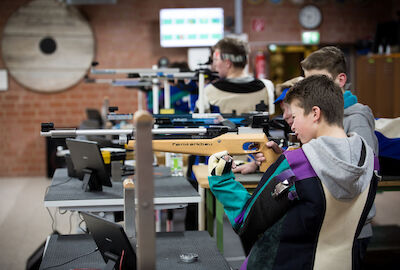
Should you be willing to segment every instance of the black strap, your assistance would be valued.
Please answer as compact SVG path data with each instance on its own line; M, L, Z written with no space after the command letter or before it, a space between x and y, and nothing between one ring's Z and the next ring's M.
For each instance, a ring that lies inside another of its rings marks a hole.
M364 143L362 140L362 146L360 159L358 163L358 167L362 166L364 164L366 157L366 148Z

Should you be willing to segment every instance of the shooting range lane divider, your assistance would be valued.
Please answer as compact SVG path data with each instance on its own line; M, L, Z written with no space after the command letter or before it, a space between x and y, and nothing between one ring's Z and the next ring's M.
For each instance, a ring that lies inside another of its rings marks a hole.
M153 200L154 196L154 188L153 169L152 164L153 160L152 143L152 127L153 119L149 113L145 111L137 111L134 116L135 136L137 143L135 151L136 151L136 171L135 175L136 179L135 196L137 199L137 217L136 221L137 229L137 269L145 269L154 270L156 266L155 235L154 208Z

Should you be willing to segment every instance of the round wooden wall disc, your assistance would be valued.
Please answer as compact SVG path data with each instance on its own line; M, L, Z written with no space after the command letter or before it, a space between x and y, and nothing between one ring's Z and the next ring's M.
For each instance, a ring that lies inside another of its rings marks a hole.
M2 57L11 75L21 84L27 88L42 92L50 92L59 91L71 87L84 77L94 58L94 49L95 45L93 32L90 26L77 9L54 0L35 0L20 8L9 18L4 29L2 41Z

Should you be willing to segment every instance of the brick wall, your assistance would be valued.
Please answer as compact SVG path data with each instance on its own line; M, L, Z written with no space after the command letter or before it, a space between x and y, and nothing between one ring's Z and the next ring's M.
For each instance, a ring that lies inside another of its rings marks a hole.
M82 82L62 92L51 94L43 94L26 89L9 76L9 91L0 92L0 176L46 176L46 163L45 138L39 136L41 122L53 122L59 127L67 127L78 126L85 117L85 107L100 108L105 96L109 96L110 104L119 106L121 112L135 112L137 107L137 91L97 84L86 84ZM151 0L145 1L119 0L117 5L94 5L80 6L79 8L86 16L93 29L96 40L96 53L95 58L100 64L99 68L146 68L156 64L160 56L166 56L172 61L186 61L187 50L183 48L160 48L159 43L158 18L159 8L186 7L224 7L225 16L234 16L234 1L202 0L198 1L178 0ZM400 7L393 1L371 1L366 4L354 4L358 1L348 1L344 4L338 4L334 1L324 1L320 6L323 13L323 23L320 28L322 43L352 43L359 39L374 35L376 23L387 18L385 11ZM287 1L282 4L272 4L268 1L255 5L243 0L244 16L244 31L249 34L249 41L257 45L272 42L299 42L301 29L298 23L298 12L300 7ZM1 0L0 5L0 25L1 33L9 16L27 1L23 0ZM255 18L263 18L266 22L265 30L261 32L251 32L251 21ZM0 55L0 68L6 67ZM393 11L390 16L396 16Z

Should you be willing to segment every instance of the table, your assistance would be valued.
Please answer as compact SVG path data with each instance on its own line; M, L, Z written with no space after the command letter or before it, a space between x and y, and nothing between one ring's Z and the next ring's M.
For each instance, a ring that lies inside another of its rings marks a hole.
M156 270L168 269L166 270L194 269L198 270L205 269L231 269L229 265L219 251L216 246L215 240L210 237L206 231L188 231L182 232L156 233ZM76 234L74 235L51 235L47 240L45 250L40 268L41 270L46 269L66 270L75 269L104 269L105 263L99 251L94 252L86 256L82 256L95 250L97 246L90 234ZM184 253L194 253L198 254L198 261L191 263L184 263L179 261L179 255ZM64 265L57 267L50 267L67 261L80 256L78 259Z
M377 192L390 191L400 191L400 177L398 176L383 176L381 181L378 184L378 188Z
M207 165L196 165L192 167L199 186L199 192L201 196L201 201L199 207L205 209L206 213L202 217L201 222L199 214L199 224L205 224L205 220L207 220L207 224L206 228L210 235L214 237L214 198L215 198L210 190L208 180L208 169ZM215 201L216 237L217 247L223 254L223 219L224 211L223 206L216 198ZM392 191L400 191L400 180L398 176L384 176L378 184L378 188L377 192ZM251 191L257 187L259 181L264 173L255 173L246 175L239 174L235 174L236 180L242 183L245 188Z
M124 203L122 182L112 182L113 187L103 187L103 191L97 192L85 192L82 188L82 181L76 178L68 177L67 169L62 168L56 170L53 176L52 182L45 195L44 202L44 207L57 207L63 210L85 211L92 212L106 212L123 211ZM169 176L169 168L165 167L154 167L154 184L155 188L154 201L155 209L169 209L186 207L188 203L200 203L200 197L198 193L184 177L176 177Z

